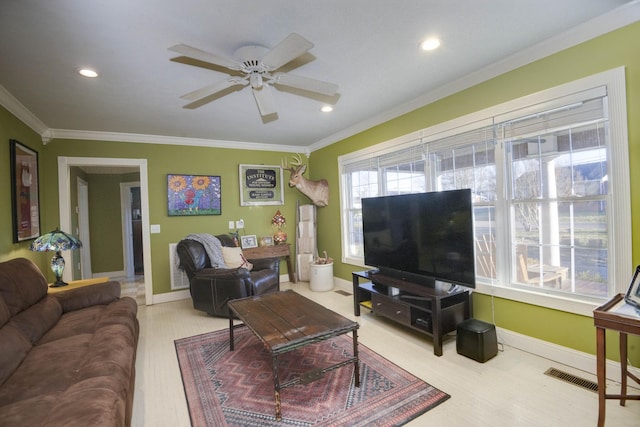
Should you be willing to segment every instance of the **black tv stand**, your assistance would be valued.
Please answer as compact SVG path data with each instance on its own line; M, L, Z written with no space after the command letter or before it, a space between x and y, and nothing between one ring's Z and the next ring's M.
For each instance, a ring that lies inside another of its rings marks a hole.
M369 308L373 312L398 322L433 338L434 354L440 357L443 353L442 348L443 337L448 333L455 331L459 323L472 317L471 291L463 287L453 286L443 290L436 286L425 286L383 274L375 270L352 272L354 301L354 316L360 316L360 307ZM360 279L369 280L360 284Z

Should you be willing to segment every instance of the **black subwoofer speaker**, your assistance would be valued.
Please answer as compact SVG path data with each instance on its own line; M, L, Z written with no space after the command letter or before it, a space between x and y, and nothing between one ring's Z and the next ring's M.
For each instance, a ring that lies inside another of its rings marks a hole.
M495 325L476 319L469 319L457 325L457 330L456 345L458 354L466 356L479 362L483 363L495 356L498 351Z

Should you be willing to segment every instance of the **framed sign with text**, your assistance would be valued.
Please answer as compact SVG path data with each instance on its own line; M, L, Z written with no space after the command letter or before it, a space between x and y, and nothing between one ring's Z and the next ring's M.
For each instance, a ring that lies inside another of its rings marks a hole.
M283 171L281 166L263 165L252 165L240 164L239 169L240 197L240 206L270 205L284 205Z

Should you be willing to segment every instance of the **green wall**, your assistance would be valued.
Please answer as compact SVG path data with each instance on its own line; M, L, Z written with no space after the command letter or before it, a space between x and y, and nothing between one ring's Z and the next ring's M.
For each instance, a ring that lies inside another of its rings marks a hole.
M52 280L54 275L50 272L49 264L51 257L39 252L31 252L29 248L31 240L15 244L13 242L11 189L10 156L10 148L9 139L15 139L39 153L39 174L43 173L42 161L43 155L42 151L43 147L41 137L5 109L0 107L0 171L1 176L0 183L0 262L19 257L29 258L36 263L42 271L48 271ZM48 201L50 197L55 197L55 195L47 195L40 192L41 218L40 228L44 231L49 231L55 228L56 224L49 222L46 217L46 210L41 209ZM42 177L40 177L40 186L43 182Z
M272 235L271 219L278 208L288 221L289 242L293 243L296 200L307 204L309 199L285 185L285 205L240 207L238 164L254 164L279 165L283 159L292 153L245 150L104 141L54 140L44 147L45 176L41 184L42 191L57 195L57 158L61 156L147 159L148 167L150 224L158 224L161 228L160 234L151 234L151 251L153 286L154 294L170 292L168 244L177 242L189 233L207 233L216 234L229 232L228 221L244 219L245 227L239 234L263 236ZM94 272L123 270L119 196L119 183L125 179L117 175L88 175L91 211L92 261L96 261ZM213 216L192 216L168 217L167 212L167 174L197 174L221 176L222 194L222 214ZM50 217L53 222L59 221L58 199L51 201ZM105 216L101 219L95 220L96 209ZM281 271L286 272L286 263L281 263ZM284 173L284 180L288 183L288 173ZM103 243L95 243L99 235Z
M604 71L622 66L626 67L627 97L629 136L629 156L631 165L640 161L640 56L640 45L628 41L640 39L640 22L522 67L452 95L314 152L311 157L312 170L329 180L331 188L337 190L339 183L337 157L370 146L517 98ZM592 318L497 298L495 302L495 321L498 326L523 334L589 353L595 354L595 333ZM337 191L333 191L328 208L318 210L318 248L325 249L331 254L341 254L339 196ZM640 207L639 169L631 167L631 194L634 237L633 242L633 259L636 264L640 264ZM474 314L477 318L492 321L492 297L475 292L474 297ZM334 256L339 261L334 264L334 274L346 280L351 280L351 272L360 267L339 262L340 257ZM630 355L636 367L640 362L640 340L630 339ZM609 338L610 355L617 354L617 339L613 337Z

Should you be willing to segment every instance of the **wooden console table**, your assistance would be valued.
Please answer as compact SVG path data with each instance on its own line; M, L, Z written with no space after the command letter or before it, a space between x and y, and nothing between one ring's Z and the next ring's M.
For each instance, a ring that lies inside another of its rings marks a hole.
M82 287L87 286L94 285L94 284L107 282L110 279L107 277L100 277L98 278L94 278L78 280L68 282L68 286L54 287L48 287L48 293L54 293Z
M248 248L242 250L244 256L248 259L258 259L280 257L280 258L284 257L286 260L289 278L289 282L296 283L296 277L291 259L290 244L277 244L279 245L261 246L253 248Z
M602 427L605 423L605 399L615 399L620 400L620 405L624 406L627 400L640 400L640 395L627 395L627 379L631 378L640 385L640 379L627 370L627 342L628 334L640 335L640 317L633 307L625 303L623 294L618 294L609 301L594 310L594 322L596 329L597 355L597 375L599 402L598 426ZM606 329L619 332L619 346L621 370L621 389L620 394L606 394Z

